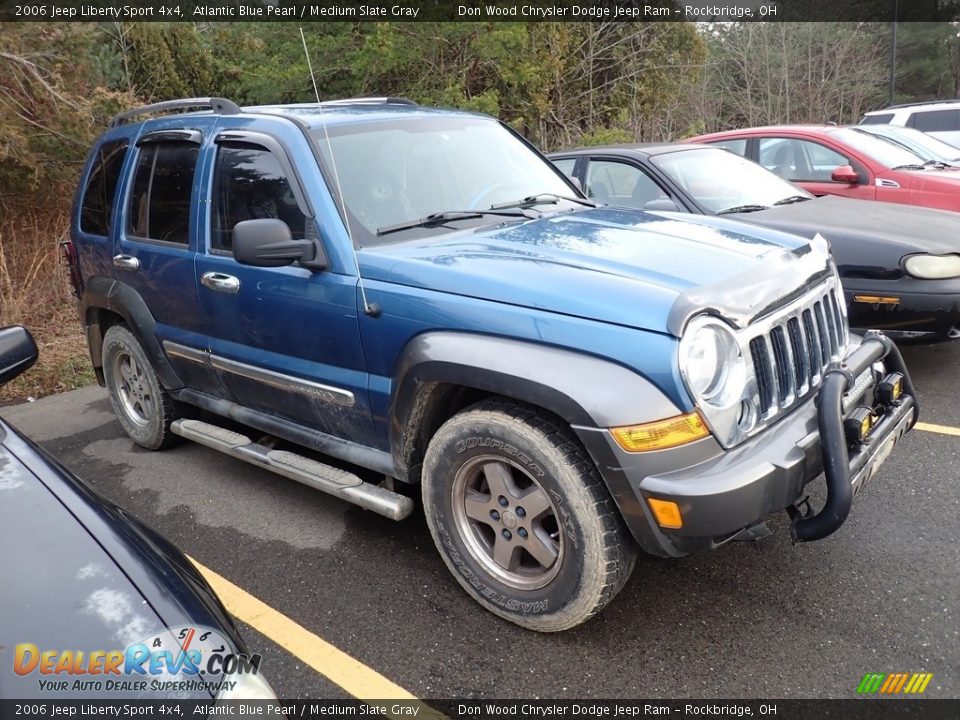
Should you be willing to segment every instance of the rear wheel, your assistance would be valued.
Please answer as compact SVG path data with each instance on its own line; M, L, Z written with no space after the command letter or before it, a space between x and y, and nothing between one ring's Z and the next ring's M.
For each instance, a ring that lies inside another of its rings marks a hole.
M428 525L443 559L460 584L481 605L516 624L539 631L561 631L583 622L608 604L630 577L637 550L591 460L568 429L538 412L507 401L492 400L475 405L445 423L430 442L423 465L423 499Z
M189 408L175 401L162 386L137 339L125 326L117 325L108 329L104 337L102 356L104 377L114 411L128 436L143 447L152 450L162 449L178 442L179 438L171 432L170 425L174 420L191 414Z

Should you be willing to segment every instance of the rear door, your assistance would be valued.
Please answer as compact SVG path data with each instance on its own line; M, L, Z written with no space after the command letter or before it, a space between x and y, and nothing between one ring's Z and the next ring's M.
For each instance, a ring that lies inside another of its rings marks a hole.
M195 275L195 261L198 242L196 202L200 189L197 167L200 148L204 135L212 132L215 118L191 118L145 132L138 138L123 192L124 205L113 262L115 279L133 288L145 302L156 323L156 333L175 369L187 385L203 390L213 390L214 377L211 371L185 357L177 348L203 348L207 345Z
M294 238L319 238L324 225L316 220L292 159L298 156L312 162L312 154L303 137L295 150L275 135L247 130L225 130L216 136L206 182L208 242L197 257L196 274L210 340L211 361L230 399L241 405L332 435L368 445L376 445L367 396L367 374L360 340L357 313L357 276L330 270L312 271L297 265L267 268L239 264L232 255L232 229L240 221L262 218L283 219Z

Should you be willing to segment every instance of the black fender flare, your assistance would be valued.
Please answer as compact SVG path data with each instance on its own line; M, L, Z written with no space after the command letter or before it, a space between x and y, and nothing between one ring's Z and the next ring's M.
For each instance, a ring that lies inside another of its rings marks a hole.
M572 426L603 428L635 424L677 415L681 412L672 401L647 378L620 364L587 354L523 340L459 332L438 331L421 334L409 342L400 356L395 368L390 410L390 446L395 465L403 476L408 473L421 421L430 404L424 397L432 386L448 384L493 393L545 409Z
M119 315L138 339L161 383L168 390L176 390L185 386L170 364L156 335L154 319L142 297L130 286L105 276L93 276L87 280L80 302L79 313L86 329L87 339L93 365L99 378L102 374L102 335L100 325L91 310L102 309Z

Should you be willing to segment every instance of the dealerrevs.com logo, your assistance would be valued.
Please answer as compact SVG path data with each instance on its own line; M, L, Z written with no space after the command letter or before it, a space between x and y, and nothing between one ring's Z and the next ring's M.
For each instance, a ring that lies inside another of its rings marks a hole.
M40 648L36 644L27 642L17 644L14 649L13 668L15 674L22 677L37 676L39 690L46 692L67 692L71 691L121 693L166 693L232 690L237 681L230 677L258 673L261 660L260 654L247 655L234 652L229 642L215 630L194 626L184 626L169 629L129 645L124 649L94 650Z

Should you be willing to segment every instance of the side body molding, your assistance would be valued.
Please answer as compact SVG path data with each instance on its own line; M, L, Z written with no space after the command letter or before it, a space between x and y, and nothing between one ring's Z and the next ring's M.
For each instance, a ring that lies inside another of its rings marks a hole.
M92 312L100 309L109 311L121 316L140 341L162 385L169 390L181 389L184 384L169 363L156 336L154 319L140 295L128 285L104 276L93 276L87 280L79 309L80 317L85 326L92 363L99 381L102 386L102 333L97 312Z
M431 388L448 384L494 393L546 409L572 425L602 428L634 424L681 414L679 409L649 380L624 366L593 356L527 341L458 332L429 332L416 337L407 345L396 366L391 404L390 443L396 467L404 474L408 473L419 442L416 433L430 407L429 397Z

